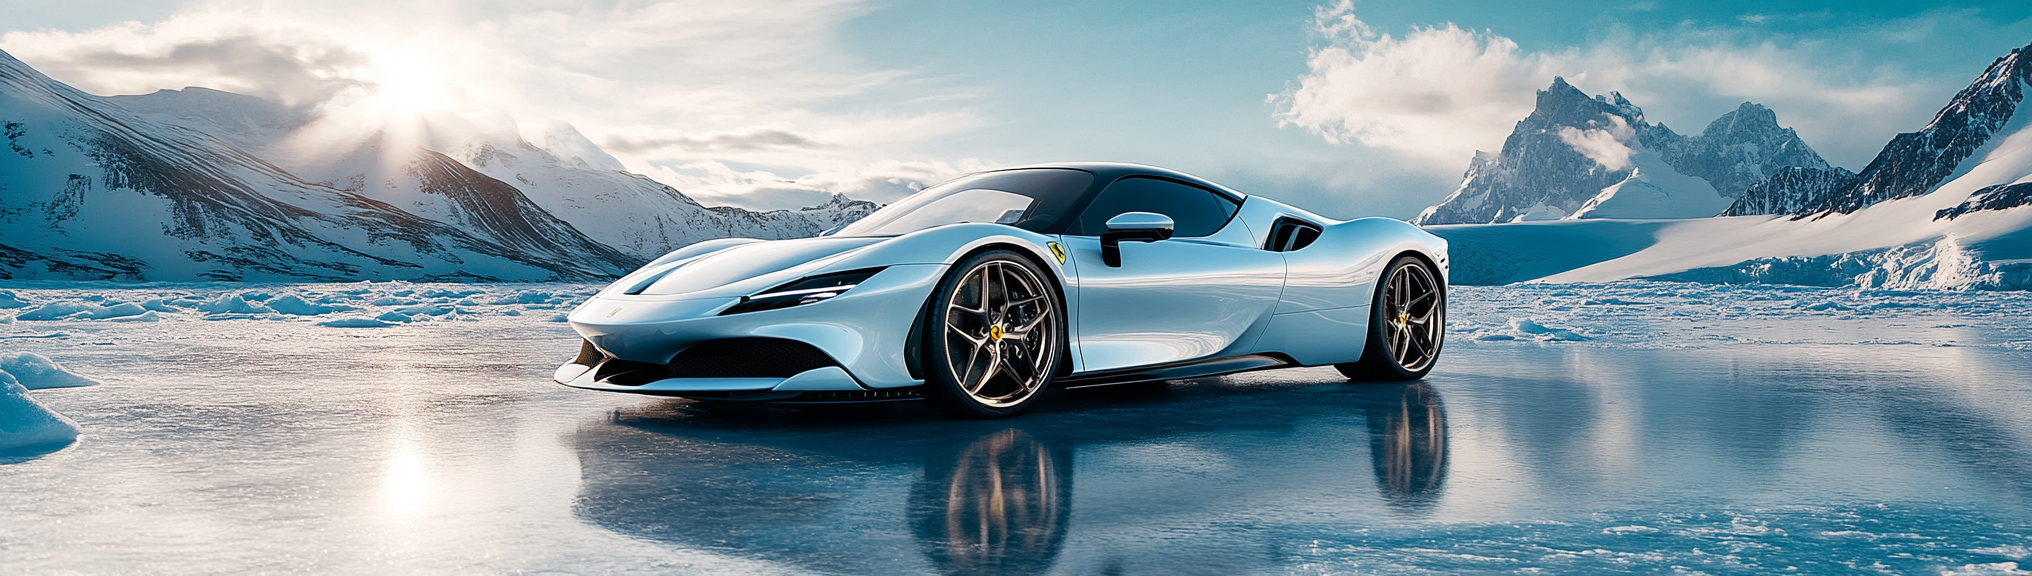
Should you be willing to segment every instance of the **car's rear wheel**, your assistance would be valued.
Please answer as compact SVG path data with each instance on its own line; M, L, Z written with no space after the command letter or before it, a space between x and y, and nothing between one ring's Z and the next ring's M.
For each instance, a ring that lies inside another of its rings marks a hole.
M977 254L956 265L939 286L927 318L923 351L924 395L927 405L956 418L994 418L1014 415L1032 407L1054 377L1063 347L1066 321L1061 297L1037 266L1012 251L998 250Z
M1445 287L1421 259L1404 255L1394 261L1382 276L1373 297L1370 320L1363 354L1357 362L1336 365L1337 369L1350 379L1368 381L1406 381L1420 379L1433 369L1442 347L1445 333Z

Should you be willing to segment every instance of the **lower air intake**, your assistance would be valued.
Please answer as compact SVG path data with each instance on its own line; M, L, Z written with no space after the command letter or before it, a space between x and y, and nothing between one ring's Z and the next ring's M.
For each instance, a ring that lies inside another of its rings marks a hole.
M785 378L813 369L838 365L830 356L813 346L799 341L771 338L734 338L708 341L693 345L676 355L668 365L668 378Z

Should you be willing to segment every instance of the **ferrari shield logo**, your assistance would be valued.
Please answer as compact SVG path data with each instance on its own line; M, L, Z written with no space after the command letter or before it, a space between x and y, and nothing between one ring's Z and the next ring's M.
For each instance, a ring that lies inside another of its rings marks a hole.
M1049 242L1048 246L1056 259L1062 264L1066 261L1066 253L1064 247L1060 244L1056 242Z

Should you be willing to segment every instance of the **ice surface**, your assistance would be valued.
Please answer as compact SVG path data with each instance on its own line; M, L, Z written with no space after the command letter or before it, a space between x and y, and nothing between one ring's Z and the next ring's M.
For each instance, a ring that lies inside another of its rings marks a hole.
M34 392L35 400L76 419L90 438L62 451L0 465L0 567L22 572L1026 573L1930 573L1997 569L2032 547L2032 366L2032 294L1631 282L1454 288L1446 351L1433 375L1416 384L1348 385L1330 368L1292 369L1050 397L1042 410L1011 421L952 422L913 405L750 410L716 409L697 402L572 390L548 382L550 371L577 350L576 334L552 319L595 291L595 285L220 285L6 284L27 302L158 303L157 323L73 316L0 325L7 350L40 354L101 380L103 386ZM356 309L308 316L203 311L230 295L251 305L286 299ZM379 329L332 328L320 323L385 315L414 305L445 310ZM1564 330L1587 340L1541 338Z

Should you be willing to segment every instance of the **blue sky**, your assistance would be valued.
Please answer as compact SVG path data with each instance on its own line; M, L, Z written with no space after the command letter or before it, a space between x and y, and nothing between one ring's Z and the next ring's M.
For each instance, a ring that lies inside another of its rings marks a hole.
M1916 129L1991 59L2032 42L2032 3L1573 2L1104 2L868 2L808 0L780 4L452 1L420 9L411 3L368 0L340 5L246 1L57 3L0 0L7 14L0 47L60 79L102 95L201 85L285 99L310 107L350 86L407 86L436 105L469 114L505 113L527 126L569 121L631 167L709 200L769 208L810 202L832 191L884 201L952 173L992 166L1058 160L1121 160L1166 165L1339 216L1409 216L1451 191L1474 149L1493 149L1555 74L1591 93L1623 92L1657 121L1691 133L1744 100L1762 102L1832 162L1859 169L1892 133ZM193 45L232 48L177 51Z

